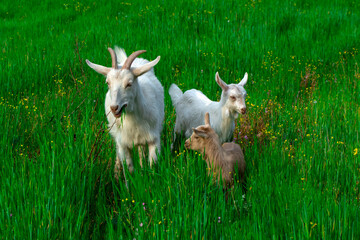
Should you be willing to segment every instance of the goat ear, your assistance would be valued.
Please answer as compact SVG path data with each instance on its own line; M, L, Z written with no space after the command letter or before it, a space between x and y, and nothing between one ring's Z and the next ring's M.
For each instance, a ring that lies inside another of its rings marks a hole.
M239 84L240 86L244 86L247 82L248 78L248 76L247 72L246 72L243 78Z
M205 124L210 126L210 117L208 112L206 112L205 115Z
M227 91L229 88L227 84L220 78L218 72L216 72L215 81L216 79L217 84L221 87L223 91Z
M204 131L193 128L192 128L195 134L196 134L201 137L206 138L208 137L208 134Z
M140 76L148 71L157 64L160 60L160 56L159 55L156 59L140 67L138 67L132 70L134 75L137 77Z
M111 68L106 67L96 64L95 64L91 62L87 59L86 60L86 64L87 62L88 66L95 70L97 72L105 76L107 76L107 75L111 69Z

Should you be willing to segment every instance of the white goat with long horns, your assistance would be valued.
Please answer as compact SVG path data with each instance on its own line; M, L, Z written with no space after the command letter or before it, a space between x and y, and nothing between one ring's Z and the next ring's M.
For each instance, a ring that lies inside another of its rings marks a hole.
M110 132L116 143L116 150L117 155L114 172L117 180L119 176L120 162L126 161L130 174L134 171L133 161L131 155L131 150L133 146L138 147L140 162L141 167L145 146L148 144L150 168L157 159L156 152L160 153L160 137L164 115L164 92L161 84L155 75L153 68L160 60L160 56L150 62L148 60L136 57L147 51L140 50L133 53L128 57L123 49L115 47L115 52L112 48L108 48L112 59L112 68L106 67L92 63L88 60L85 62L93 69L106 77L106 82L109 88L105 100L105 110L109 124Z

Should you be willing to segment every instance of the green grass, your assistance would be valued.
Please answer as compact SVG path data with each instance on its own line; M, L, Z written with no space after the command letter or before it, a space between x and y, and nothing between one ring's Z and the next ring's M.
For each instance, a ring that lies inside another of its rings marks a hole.
M49 1L4 1L0 7L1 50L0 59L0 125L0 210L0 239L7 239L232 239L358 239L360 235L360 194L359 190L360 176L360 101L359 40L360 4L356 1L225 1L147 1L109 2L68 0L59 2ZM116 183L113 174L115 145L108 133L104 111L104 99L107 88L103 77L91 70L85 63L85 59L110 67L111 59L106 47L123 46L128 54L139 49L148 50L142 57L152 60L161 55L161 61L154 69L165 90L165 118L162 136L162 150L158 165L153 169L146 167L141 169L135 152L135 174L126 173L129 183L129 192L123 181ZM213 100L220 98L220 89L214 80L216 70L227 83L238 82L248 71L247 98L248 115L238 119L235 138L244 150L247 164L246 201L242 197L242 187L236 184L227 203L223 191L212 183L206 172L206 165L199 154L180 148L180 153L171 154L170 147L175 114L167 91L171 83L177 83L182 90L198 88Z

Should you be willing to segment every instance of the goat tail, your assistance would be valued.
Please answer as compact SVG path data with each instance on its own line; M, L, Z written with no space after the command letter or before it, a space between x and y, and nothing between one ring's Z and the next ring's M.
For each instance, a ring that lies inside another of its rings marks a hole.
M169 89L169 94L171 98L172 102L174 106L178 103L179 99L182 97L183 93L179 87L175 84L171 84L171 85Z
M126 53L124 49L120 48L117 46L115 46L115 54L116 52L117 61L118 65L121 65L122 66L126 60L127 58L127 57Z

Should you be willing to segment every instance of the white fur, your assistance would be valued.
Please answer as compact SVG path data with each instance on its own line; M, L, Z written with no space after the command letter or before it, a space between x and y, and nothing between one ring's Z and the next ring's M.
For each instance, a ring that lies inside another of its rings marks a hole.
M147 144L149 148L149 158L150 166L157 161L156 151L160 154L160 136L162 129L162 125L164 118L164 92L161 84L155 75L153 68L146 71L141 75L136 77L132 70L139 69L150 62L146 59L136 58L131 65L131 70L121 69L127 57L124 50L116 47L115 50L119 67L119 69L115 69L111 68L107 74L107 81L109 84L109 89L106 95L105 102L105 111L109 123L110 133L113 137L116 143L117 153L117 159L115 167L115 176L118 177L118 172L120 168L120 162L126 161L130 172L134 171L131 153L133 146L138 147L140 154L140 163L142 166L142 161L144 148ZM111 110L110 106L123 106L127 104L125 108L125 113L123 112L120 117L116 118ZM90 67L97 71L96 68L88 63ZM152 62L159 61L159 57ZM130 87L126 86L131 83Z
M235 120L240 112L246 110L245 100L246 96L246 92L243 86L247 83L248 76L246 72L240 84L230 84L228 85L220 79L218 73L216 73L216 80L222 90L221 98L219 102L212 101L204 95L201 91L193 89L189 90L184 93L179 89L177 85L173 84L170 86L169 93L171 97L173 105L176 110L175 134L184 134L187 139L192 135L192 129L204 124L204 118L206 111L212 116L211 121L211 126L219 136L220 143L223 143L231 140L233 136L233 132L235 128ZM235 101L231 100L230 96L235 97Z

